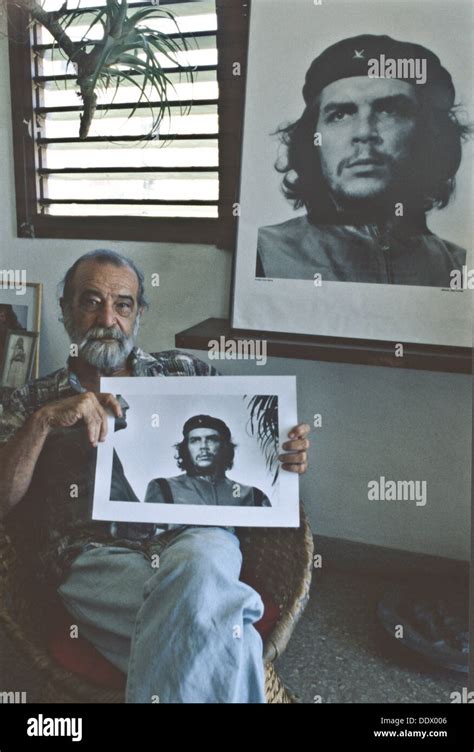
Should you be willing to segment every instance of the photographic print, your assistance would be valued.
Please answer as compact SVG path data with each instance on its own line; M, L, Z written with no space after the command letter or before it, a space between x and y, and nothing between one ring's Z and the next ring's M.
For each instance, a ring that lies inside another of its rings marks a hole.
M472 52L469 36L461 32L472 27L472 3L467 0L450 2L388 0L382 4L372 0L308 3L303 0L252 0L251 10L237 255L234 271L232 322L234 328L441 345L471 346L472 264ZM299 39L290 55L282 54L291 39Z
M35 352L35 347L38 334L21 330L17 331L8 330L6 334L4 347L1 380L1 386L5 387L18 388L24 385L30 379Z
M7 330L26 331L40 333L41 323L41 299L42 287L41 283L25 283L13 288L0 287L0 364L3 361ZM39 375L39 336L35 352L32 376L36 377Z
M299 518L298 486L297 477L280 469L278 460L279 448L296 419L295 377L226 377L189 377L185 379L134 378L102 379L100 390L120 395L125 419L114 421L111 417L108 441L99 446L94 497L94 519L162 523L259 526L297 526Z
M9 330L26 331L27 327L27 318L28 310L27 306L0 303L0 363L4 362L3 361L7 336Z

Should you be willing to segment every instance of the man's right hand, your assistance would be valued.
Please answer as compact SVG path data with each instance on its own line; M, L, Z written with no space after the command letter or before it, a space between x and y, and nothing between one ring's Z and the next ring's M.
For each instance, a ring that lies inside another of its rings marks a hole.
M59 400L45 405L34 413L30 417L11 439L0 446L0 521L23 498L31 482L38 457L50 432L55 429L72 427L82 420L90 443L96 448L98 441L104 441L107 434L107 423L108 413L122 418L122 408L113 394L97 394L93 392L86 392L79 395Z
M84 421L86 431L91 445L95 447L106 438L108 429L108 412L117 417L122 417L122 408L114 395L86 392L81 394L54 402L48 404L38 410L35 417L44 432L48 434L51 430L71 427L80 421Z

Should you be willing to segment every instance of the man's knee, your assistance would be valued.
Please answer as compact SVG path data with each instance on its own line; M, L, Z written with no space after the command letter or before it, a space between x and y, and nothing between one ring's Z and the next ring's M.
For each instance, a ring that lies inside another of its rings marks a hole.
M183 574L197 579L209 576L226 577L238 580L240 573L242 561L242 556L238 539L234 534L222 528L214 527L191 527L186 530L164 551L162 559L165 566L178 567Z
M121 547L105 546L90 549L80 554L71 565L69 572L57 589L57 593L66 605L76 604L83 608L102 606L112 606L117 607L140 605L140 597L141 591L152 570L148 561L143 553Z

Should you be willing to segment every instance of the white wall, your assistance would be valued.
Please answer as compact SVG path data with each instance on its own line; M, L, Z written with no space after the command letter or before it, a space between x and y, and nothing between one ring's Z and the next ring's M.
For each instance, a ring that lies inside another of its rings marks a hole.
M301 481L301 492L315 533L462 559L469 559L471 424L471 379L465 376L271 358L264 369L247 362L216 362L222 373L277 374L296 374L298 379L300 419L310 420L316 412L323 415L323 427L314 430L311 469ZM67 341L57 317L56 284L77 256L95 247L112 247L133 257L149 278L154 271L160 273L160 288L148 289L152 307L143 323L139 342L148 351L173 347L175 333L210 316L226 316L229 307L231 256L212 247L153 243L133 243L16 239L16 233L7 44L3 34L0 38L0 162L2 170L2 186L0 206L0 268L26 268L29 281L41 281L44 285L41 374L64 365ZM367 482L383 475L394 480L427 480L428 502L424 508L409 502L368 502Z
M322 414L322 427L313 429L312 438L311 469L301 482L301 497L309 514L313 531L323 535L467 560L470 556L470 528L471 382L470 377L411 370L271 358L265 367L257 367L250 362L211 361L222 374L297 374L299 419L309 421L317 413ZM405 501L367 501L367 482L381 477L397 480L425 480L427 484L427 503L424 507Z

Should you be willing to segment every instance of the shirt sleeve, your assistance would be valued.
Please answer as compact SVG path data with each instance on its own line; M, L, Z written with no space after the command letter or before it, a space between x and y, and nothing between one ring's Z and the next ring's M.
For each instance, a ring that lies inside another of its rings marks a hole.
M147 487L144 503L166 503L162 493L159 485L156 479L154 480L150 481Z
M0 388L0 444L5 443L14 437L17 432L24 424L29 416L29 414L21 398L20 390L11 391L6 392Z

